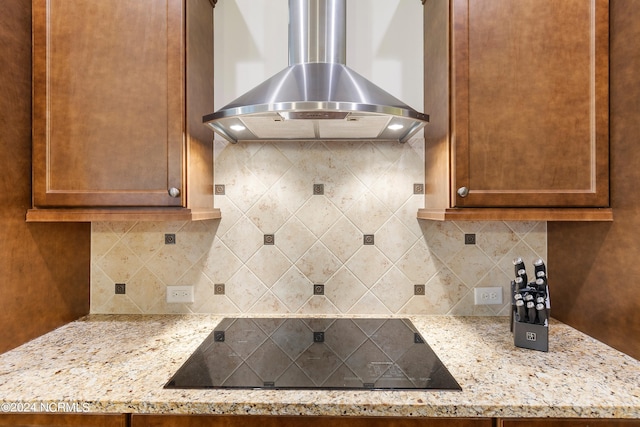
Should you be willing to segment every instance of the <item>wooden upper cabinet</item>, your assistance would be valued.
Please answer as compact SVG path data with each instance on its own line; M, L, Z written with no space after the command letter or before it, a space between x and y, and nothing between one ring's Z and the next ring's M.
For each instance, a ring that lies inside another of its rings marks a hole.
M430 0L425 5L425 111L432 119L425 129L426 153L426 207L419 212L419 218L456 219L610 220L609 198L608 127L608 0Z
M210 0L147 0L131 1L109 0L33 0L33 209L28 212L27 220L163 219L169 217L191 219L217 218L220 214L213 206L213 133L202 124L202 116L213 111L213 12Z

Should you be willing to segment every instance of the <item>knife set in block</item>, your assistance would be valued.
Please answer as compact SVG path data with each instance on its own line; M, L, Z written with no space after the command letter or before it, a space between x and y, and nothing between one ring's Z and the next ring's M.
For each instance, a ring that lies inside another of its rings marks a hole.
M520 257L513 260L516 277L511 283L512 308L511 315L511 331L514 337L514 344L518 347L548 352L548 341L549 313L550 305L548 284L545 265L542 259L534 260L534 277L533 281L528 281L525 265Z

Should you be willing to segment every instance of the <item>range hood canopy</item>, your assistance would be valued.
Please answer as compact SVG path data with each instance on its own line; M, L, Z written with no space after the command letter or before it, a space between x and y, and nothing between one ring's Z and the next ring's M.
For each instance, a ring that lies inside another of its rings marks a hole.
M269 79L214 113L203 117L203 121L224 138L233 143L244 140L313 139L336 140L373 139L405 142L428 122L429 116L413 109L346 66L346 0L289 0L289 66Z

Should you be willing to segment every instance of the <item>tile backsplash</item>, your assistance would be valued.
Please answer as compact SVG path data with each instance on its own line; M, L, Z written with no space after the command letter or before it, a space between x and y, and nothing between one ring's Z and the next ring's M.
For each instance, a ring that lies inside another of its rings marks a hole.
M349 314L378 315L401 314L508 315L507 292L513 273L512 259L520 255L530 267L534 258L546 258L546 222L437 222L416 220L416 212L424 204L424 141L418 137L405 144L382 142L350 142L326 141L231 144L215 140L215 205L222 210L222 220L191 222L100 222L92 223L91 313ZM475 306L473 287L502 286L505 305ZM194 285L196 301L192 304L167 304L165 298L168 285ZM115 294L116 284L126 284L126 294ZM470 236L475 234L475 244L470 244Z

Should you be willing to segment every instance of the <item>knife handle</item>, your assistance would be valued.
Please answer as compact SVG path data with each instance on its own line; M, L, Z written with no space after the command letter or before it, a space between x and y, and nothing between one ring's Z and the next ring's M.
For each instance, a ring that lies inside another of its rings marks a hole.
M525 269L525 265L521 257L516 257L518 258L513 259L514 269L516 277L518 277L518 272L523 269Z
M542 272L541 271L546 273L546 268L545 264L543 260L539 258L540 259L535 260L534 263L534 267L536 275L537 275L538 272Z
M522 277L516 277L515 282L516 289L519 290L523 289L526 287L526 283Z
M525 316L526 318L524 302L525 301L519 300L516 301L517 318L516 320L520 322L524 322L526 321Z
M523 267L522 269L521 269L517 272L517 276L523 279L524 283L527 283L528 279L526 271Z
M547 315L545 306L541 303L536 304L536 308L538 319L538 323L545 325L547 320Z
M527 303L527 307L528 321L530 323L535 323L536 317L536 309L535 304L532 300Z

